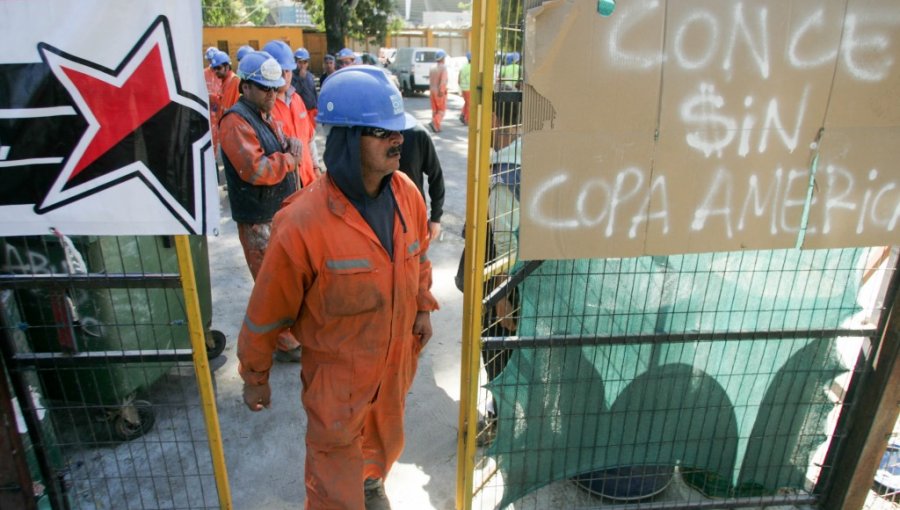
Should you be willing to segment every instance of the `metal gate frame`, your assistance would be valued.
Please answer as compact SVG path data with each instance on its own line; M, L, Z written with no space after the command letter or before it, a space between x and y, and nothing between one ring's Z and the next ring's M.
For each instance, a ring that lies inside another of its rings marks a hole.
M466 246L463 267L465 286L463 310L461 371L456 508L460 510L471 510L475 491L476 439L477 406L482 343L491 341L481 336L482 313L538 266L540 261L531 261L502 288L494 289L489 297L484 296L484 272L487 223L488 184L490 179L489 156L492 126L493 66L498 28L499 0L478 0L473 3L471 41L473 70L471 80L466 222L465 233ZM811 496L800 501L795 497L755 499L751 501L728 500L677 505L660 505L666 508L730 508L765 504L814 503L827 510L855 510L862 507L891 432L900 412L900 311L897 298L900 291L900 265L894 271L886 293L886 306L875 331L846 330L838 333L869 337L874 349L869 357L861 355L857 365L861 375L852 378L843 400L855 404L842 409L823 468ZM588 342L592 339L580 338L572 341ZM557 339L533 339L539 343Z
M209 362L196 280L188 235L179 235L174 237L180 272L176 274L130 274L0 275L0 289L54 289L64 293L66 289L182 288L191 345L191 349L161 349L106 352L54 353L17 353L10 338L0 338L0 362L4 365L0 375L5 378L8 366L14 395L18 400L36 456L41 476L46 486L51 507L56 510L69 509L61 477L50 463L36 408L22 370L44 366L75 366L96 359L121 363L180 361L192 361L200 395L219 503L222 509L232 509L232 504ZM19 488L25 496L34 497L30 484L33 480L26 466L23 474L21 461L18 465ZM0 385L6 387L5 379Z

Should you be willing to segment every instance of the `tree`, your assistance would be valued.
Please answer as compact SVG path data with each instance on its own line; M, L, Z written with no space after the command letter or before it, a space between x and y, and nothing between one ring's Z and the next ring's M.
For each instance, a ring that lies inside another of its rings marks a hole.
M249 22L255 25L263 25L269 13L269 9L265 6L265 0L202 0L202 9L204 25L209 26L227 26L243 24Z
M389 32L397 27L397 21L393 15L393 4L391 0L301 0L318 27L326 32L326 37L328 52L333 54L345 46L345 39L350 38L369 41L373 41L377 44L383 44Z

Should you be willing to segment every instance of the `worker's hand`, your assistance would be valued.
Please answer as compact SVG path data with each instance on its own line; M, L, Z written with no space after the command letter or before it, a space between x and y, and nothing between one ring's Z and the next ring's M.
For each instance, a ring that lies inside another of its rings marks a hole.
M441 232L441 226L440 222L429 222L429 237L432 242L438 239Z
M258 385L249 385L245 383L243 387L243 394L244 402L251 411L256 412L270 407L270 403L271 391L268 382Z
M413 326L413 334L419 338L421 344L421 348L424 348L432 336L433 333L430 318L430 312L425 312L421 311L417 313Z
M495 311L500 320L500 325L509 331L514 333L517 329L517 323L514 315L515 309L508 297L504 297L498 301L495 306Z
M302 143L298 138L288 137L287 140L288 148L288 152L292 155L296 157L300 157L302 152Z

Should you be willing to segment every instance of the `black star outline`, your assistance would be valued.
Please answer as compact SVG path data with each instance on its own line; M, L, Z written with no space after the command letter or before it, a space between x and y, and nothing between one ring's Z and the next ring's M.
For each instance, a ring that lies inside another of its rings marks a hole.
M35 206L35 213L40 214L65 206L134 178L141 180L187 231L196 234L205 233L205 219L207 207L205 190L207 169L205 154L212 148L210 131L190 142L192 158L191 168L194 187L192 204L193 214L171 194L143 162L134 161L77 185L67 187L76 166L101 126L82 96L80 91L63 72L63 67L77 71L113 85L125 83L153 49L159 46L170 101L195 111L208 120L207 102L182 88L168 18L159 15L114 70L40 42L38 48L42 59L70 95L76 109L88 123L88 127L71 153L67 156L63 167L41 204Z

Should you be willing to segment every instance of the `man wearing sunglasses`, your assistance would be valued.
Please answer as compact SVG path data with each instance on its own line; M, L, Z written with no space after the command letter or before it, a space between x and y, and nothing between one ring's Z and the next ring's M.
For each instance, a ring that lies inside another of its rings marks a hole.
M277 90L285 84L280 65L266 52L256 52L247 53L239 63L238 71L242 96L222 117L219 127L224 166L232 217L237 224L240 241L252 276L256 279L268 244L272 219L284 200L298 189L298 167L300 160L301 146L299 140L286 137L281 127L272 116ZM298 348L295 356L299 362L299 346L288 331L279 340L279 345L286 346L278 351L287 353L290 348Z
M270 406L269 372L276 336L288 326L302 343L302 400L307 416L305 479L307 508L390 509L383 482L404 447L403 419L405 400L415 374L419 354L432 335L430 313L439 307L430 291L432 275L428 257L428 218L424 200L415 185L398 169L403 131L416 121L404 112L402 95L379 68L364 65L346 67L329 76L319 95L317 121L328 129L324 158L328 169L327 175L291 197L274 219L270 246L252 293L238 343L239 371L244 381L244 401L250 410L259 411Z

